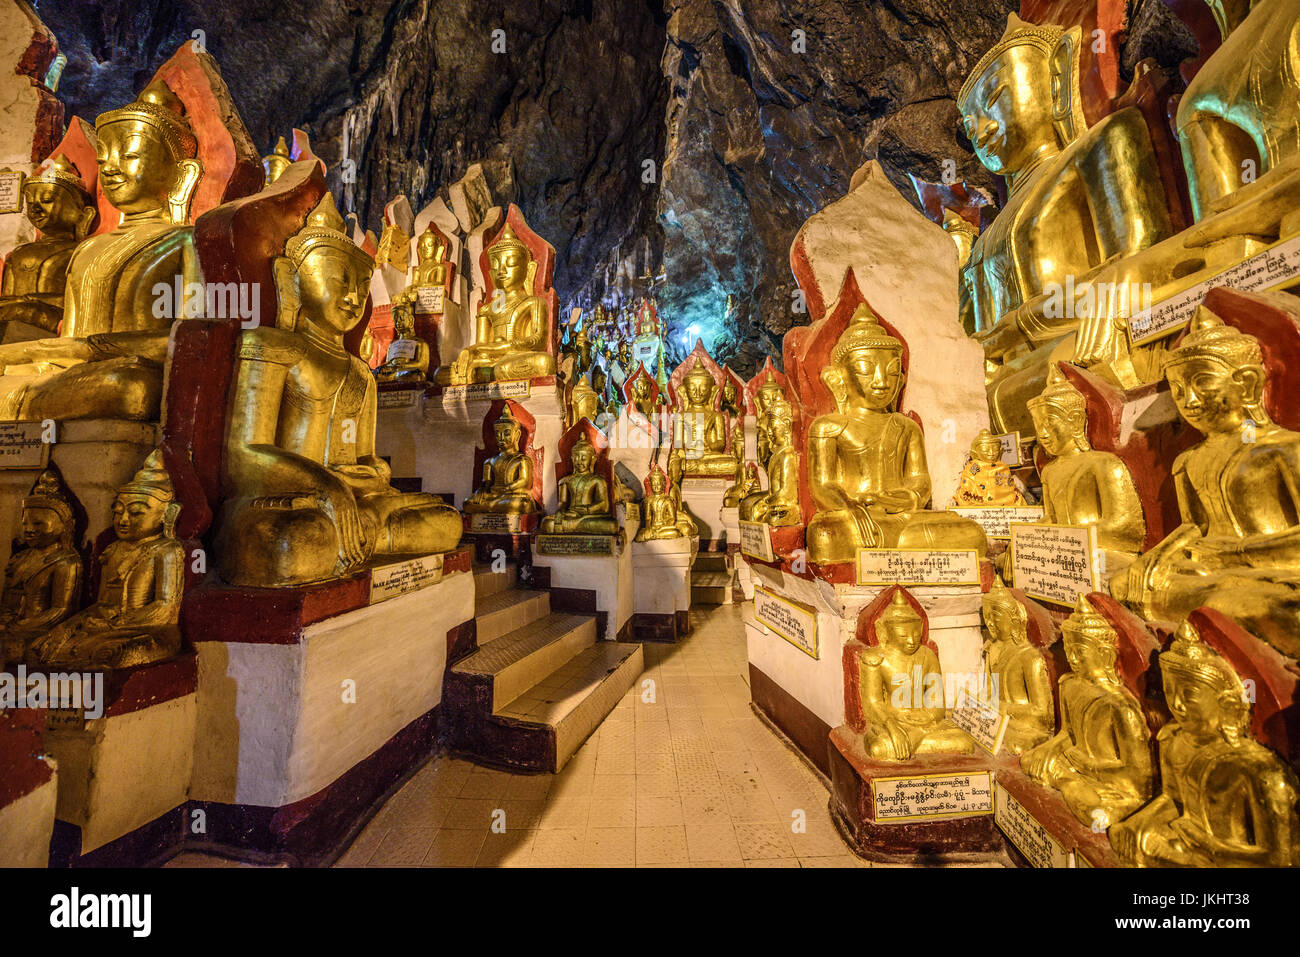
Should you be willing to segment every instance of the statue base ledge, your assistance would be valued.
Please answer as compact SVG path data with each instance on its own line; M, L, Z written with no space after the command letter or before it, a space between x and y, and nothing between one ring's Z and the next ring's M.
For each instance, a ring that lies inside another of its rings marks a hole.
M629 623L634 611L634 575L631 549L624 548L616 555L534 555L528 587L550 590L551 611L596 615L597 620L597 638L609 640L624 640L630 628Z
M1028 836L1024 826L1013 828L1003 820L997 821L1006 836L1012 859L1020 866L1116 867L1121 866L1105 832L1095 834L1089 826L1075 819L1060 792L1037 783L1020 770L1017 761L997 771L996 783L1028 816ZM999 809L998 817L1005 820L1008 809L1005 802ZM1017 839L1030 845L1023 850L1017 845Z
M632 625L633 641L674 641L690 632L689 613L691 605L691 570L694 557L698 549L698 540L693 538L674 538L631 543L633 569L634 613Z

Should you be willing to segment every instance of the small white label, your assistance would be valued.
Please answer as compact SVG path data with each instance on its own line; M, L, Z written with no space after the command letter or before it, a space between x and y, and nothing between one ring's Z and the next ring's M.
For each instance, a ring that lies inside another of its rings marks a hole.
M967 705L950 710L949 716L953 723L966 732L989 754L996 756L1001 747L1010 716L1000 714L996 708L984 708L977 705Z
M409 360L414 358L419 344L412 340L404 339L398 339L390 344L385 360L390 362L396 359L401 360Z
M521 379L462 385L453 385L444 387L443 396L445 400L466 402L479 401L492 401L503 398L514 399L529 398L531 391L531 380Z
M1042 520L1044 513L1043 506L956 506L948 508L951 512L973 520L981 526L989 539L1010 540L1010 523L1036 523Z
M1033 866L1040 868L1067 868L1075 866L1075 855L1065 850L1047 830L1002 784L998 783L995 788L995 823L998 827Z
M861 585L899 584L904 585L978 585L980 581L978 554L973 550L881 549L859 549L857 583Z
M2 422L0 426L0 468L23 469L42 468L48 463L49 443L42 441L42 424L38 422Z
M415 406L422 390L416 389L403 389L401 390L381 390L378 394L377 407L382 410L409 408Z
M486 513L472 513L470 517L470 532L519 533L523 530L523 518L522 514Z
M441 286L423 286L416 289L415 312L421 314L430 314L439 315L443 313L445 308L445 289Z
M993 814L992 775L988 770L976 772L889 778L875 778L872 782L874 797L874 817L877 823L890 823L923 820L935 820L988 815Z
M375 604L441 582L443 573L443 555L438 554L419 557L393 564L372 569L371 580L370 603Z
M814 659L819 659L816 613L812 610L785 599L762 587L755 587L755 618L778 635Z
M764 524L742 520L738 522L741 553L768 562L774 561L774 555L771 540L770 527Z
M22 188L24 176L21 172L3 169L0 173L0 213L17 213L22 211Z
M1060 605L1073 606L1079 595L1098 590L1096 552L1096 528L1092 526L1070 526L1011 523L1011 557L1015 587L1031 597Z

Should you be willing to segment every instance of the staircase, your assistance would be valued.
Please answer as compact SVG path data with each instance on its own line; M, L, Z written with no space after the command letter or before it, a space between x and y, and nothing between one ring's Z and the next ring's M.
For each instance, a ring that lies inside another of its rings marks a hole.
M691 607L704 605L732 604L735 581L735 572L725 552L714 552L699 550L691 569Z
M450 666L444 692L452 748L482 763L521 770L558 772L619 701L643 670L643 656L640 644L597 641L595 616L552 612L548 592L518 588L514 567L498 572L485 565L475 568L477 650Z

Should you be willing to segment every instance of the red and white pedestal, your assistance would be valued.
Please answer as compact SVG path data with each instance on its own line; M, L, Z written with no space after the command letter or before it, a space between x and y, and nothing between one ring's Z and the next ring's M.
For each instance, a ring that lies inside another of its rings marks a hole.
M48 863L57 799L57 767L55 761L44 754L43 735L45 712L25 709L15 709L0 712L0 766L5 769L0 781L0 868L26 868L45 867Z
M698 547L698 539L677 538L634 543L630 544L634 590L634 609L631 638L635 641L674 641L690 632L689 613L691 605L691 566Z
M597 640L626 641L634 609L634 574L632 553L628 542L616 546L616 555L547 555L540 544L534 545L531 587L550 590L551 610L595 615L597 619Z

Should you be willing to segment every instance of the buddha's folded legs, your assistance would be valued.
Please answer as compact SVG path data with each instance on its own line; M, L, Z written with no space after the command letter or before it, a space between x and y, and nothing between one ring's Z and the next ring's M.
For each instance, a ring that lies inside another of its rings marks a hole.
M76 365L66 369L29 376L8 374L0 378L0 418L21 421L109 418L149 421L157 419L160 415L163 374L161 364L140 357L129 356Z
M491 368L489 377L486 381L530 378L554 374L556 370L554 357L542 351L512 355L496 363ZM477 375L482 376L482 370L478 370Z
M406 555L440 553L452 550L460 541L463 525L459 512L432 495L419 494L368 497L358 502L363 515L363 524L375 528L373 555Z
M311 583L332 578L337 575L340 549L339 533L330 517L321 508L301 507L255 507L246 502L229 504L230 516L224 522L217 539L221 576L229 584L266 587Z
M1148 619L1180 620L1198 607L1208 607L1227 615L1248 631L1266 641L1279 651L1291 657L1300 657L1300 574L1271 569L1244 569L1238 572L1226 572L1215 575L1173 574L1154 588L1150 600L1138 609Z

